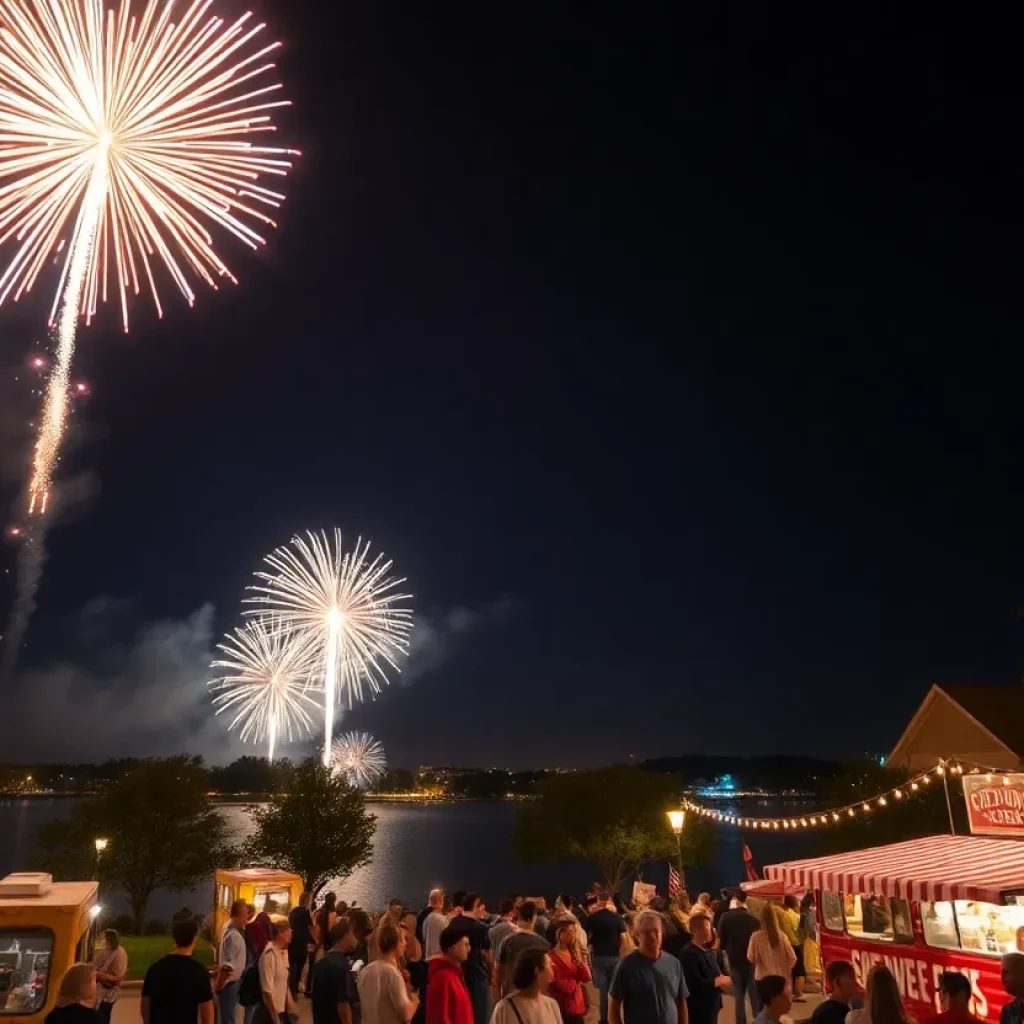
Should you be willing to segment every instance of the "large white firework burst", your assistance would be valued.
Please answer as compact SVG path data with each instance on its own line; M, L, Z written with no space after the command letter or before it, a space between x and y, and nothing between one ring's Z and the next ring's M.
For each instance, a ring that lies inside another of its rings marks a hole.
M268 742L268 756L273 761L276 744L283 736L289 743L298 736L312 734L313 717L319 710L319 703L311 694L310 678L313 652L300 636L275 629L272 620L252 620L225 637L217 647L225 656L214 661L211 667L228 670L210 683L217 715L226 712L234 715L227 728L239 727L242 741Z
M371 734L364 732L350 732L342 735L334 742L331 749L330 764L335 773L344 775L352 786L360 788L369 788L375 780L387 771L387 763L383 747Z
M255 606L248 614L272 618L274 629L299 636L303 644L314 650L323 672L325 735L323 764L330 765L335 704L346 698L349 709L363 698L364 682L374 694L389 682L388 669L400 672L396 659L407 652L412 620L412 609L401 606L410 596L395 589L406 580L389 575L393 563L380 553L371 560L368 543L359 538L350 550L343 550L341 530L309 532L304 537L295 536L289 545L278 548L264 559L270 571L259 571L255 574L261 582L248 588L258 595L245 600Z

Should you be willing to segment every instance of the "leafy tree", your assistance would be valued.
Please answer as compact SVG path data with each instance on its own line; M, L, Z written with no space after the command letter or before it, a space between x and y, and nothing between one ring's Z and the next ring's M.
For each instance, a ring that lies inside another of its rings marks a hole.
M345 879L357 868L369 864L372 857L372 841L376 826L376 817L367 812L362 793L329 769L309 759L294 769L288 792L275 794L267 805L251 809L255 831L243 848L243 859L248 863L293 872L303 879L305 889L316 896L331 879Z
M264 757L246 755L225 766L213 767L210 772L212 788L221 793L244 793L263 794L283 791L288 787L293 767L289 759L277 759L272 762Z
M537 786L538 799L523 806L517 816L515 840L518 853L524 861L584 859L594 864L611 890L619 889L624 878L647 860L677 861L676 839L669 826L665 811L678 806L678 781L671 776L647 772L631 767L615 767L592 771L554 774ZM681 843L684 864L697 865L709 859L714 839L714 829L706 822L688 824Z
M45 866L56 875L65 879L98 877L102 886L123 891L131 908L136 934L142 931L149 899L154 890L189 891L208 880L216 867L235 863L224 820L208 798L208 774L200 758L178 757L141 761L113 782L75 806L68 820L46 822L36 831ZM95 839L106 838L108 846L97 860Z

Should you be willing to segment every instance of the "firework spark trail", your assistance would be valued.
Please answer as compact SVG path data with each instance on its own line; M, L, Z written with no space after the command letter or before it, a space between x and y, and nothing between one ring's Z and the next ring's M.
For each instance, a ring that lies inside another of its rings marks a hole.
M71 367L75 346L78 312L101 213L107 192L107 168L105 155L101 154L97 158L87 193L80 212L68 264L68 273L57 325L57 351L56 362L47 384L39 433L29 485L29 513L44 516L48 506L54 465L58 459L67 416Z
M335 704L346 694L350 709L354 701L363 699L364 680L375 694L388 682L387 667L400 671L394 658L407 653L412 611L398 605L411 596L394 592L404 580L387 576L393 563L381 554L369 561L369 545L359 538L352 550L343 551L341 530L333 530L333 542L325 531L293 537L291 545L279 548L263 559L272 571L255 573L262 582L249 587L260 596L245 599L247 603L261 605L248 613L265 619L272 616L275 629L299 635L317 653L324 684L325 739L322 764L330 766Z

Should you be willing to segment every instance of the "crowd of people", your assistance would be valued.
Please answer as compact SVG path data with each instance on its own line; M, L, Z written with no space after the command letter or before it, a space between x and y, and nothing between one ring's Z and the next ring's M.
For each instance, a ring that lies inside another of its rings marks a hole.
M270 900L260 911L240 900L232 905L212 972L193 957L199 929L193 920L173 925L174 952L155 962L146 973L141 996L142 1024L293 1024L300 998L310 1000L313 1024L582 1024L591 1011L591 988L597 989L597 1024L717 1024L724 991L734 994L736 1024L746 1024L748 999L754 1024L777 1024L803 996L803 949L815 915L792 901L764 906L760 918L748 909L742 890L720 905L704 893L686 910L676 902L658 899L635 913L614 895L596 886L581 904L564 894L552 900L507 896L492 915L476 893L432 891L419 914L395 900L377 917L328 895L315 911L307 893L284 919ZM73 964L62 978L57 1005L45 1024L108 1024L128 965L116 931L103 931L93 963ZM831 961L823 978L828 997L813 1011L812 1024L912 1024L891 971L882 964L871 968L861 1002L854 967L846 961ZM962 973L943 972L938 989L943 1011L920 1024L982 1024L970 1013L971 983ZM1001 980L1011 1000L1002 1010L1000 1024L1024 1024L1024 953L1004 956Z

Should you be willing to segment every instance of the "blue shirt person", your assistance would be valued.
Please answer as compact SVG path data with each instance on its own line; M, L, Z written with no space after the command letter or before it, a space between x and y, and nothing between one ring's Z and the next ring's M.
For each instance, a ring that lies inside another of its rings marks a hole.
M637 916L638 949L620 961L613 978L609 994L609 1024L688 1024L687 998L688 992L681 965L677 958L662 951L662 917L654 911L645 911Z

